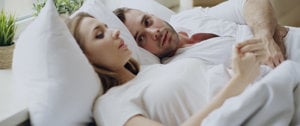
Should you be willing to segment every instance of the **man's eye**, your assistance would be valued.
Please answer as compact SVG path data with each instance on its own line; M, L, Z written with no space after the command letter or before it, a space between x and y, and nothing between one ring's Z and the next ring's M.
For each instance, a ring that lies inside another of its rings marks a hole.
M139 36L137 40L138 44L141 44L144 40L144 36L142 35L140 36Z
M144 23L145 26L147 27L151 25L151 20L148 18L147 18Z
M98 34L96 36L97 39L101 39L104 38L104 34L102 33Z

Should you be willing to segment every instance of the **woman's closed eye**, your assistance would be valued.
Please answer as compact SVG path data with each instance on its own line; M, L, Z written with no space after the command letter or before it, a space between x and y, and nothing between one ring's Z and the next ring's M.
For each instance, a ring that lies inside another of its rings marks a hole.
M96 35L96 38L99 39L103 39L104 37L104 33L100 33Z

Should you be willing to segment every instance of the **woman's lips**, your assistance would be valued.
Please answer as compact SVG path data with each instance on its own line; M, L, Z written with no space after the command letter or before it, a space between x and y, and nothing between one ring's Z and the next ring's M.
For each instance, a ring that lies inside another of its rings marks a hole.
M119 49L122 48L127 47L127 46L122 39L120 42Z

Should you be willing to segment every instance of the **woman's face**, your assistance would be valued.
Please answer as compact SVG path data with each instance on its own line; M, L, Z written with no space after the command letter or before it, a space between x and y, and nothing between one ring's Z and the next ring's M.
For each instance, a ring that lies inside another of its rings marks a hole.
M124 42L119 36L121 31L113 29L109 29L106 24L103 23L94 18L88 17L84 17L78 27L79 32L79 36L82 48L89 59L91 63L98 65L113 71L117 71L118 69L123 68L126 63L130 59L132 52L128 49L126 44Z

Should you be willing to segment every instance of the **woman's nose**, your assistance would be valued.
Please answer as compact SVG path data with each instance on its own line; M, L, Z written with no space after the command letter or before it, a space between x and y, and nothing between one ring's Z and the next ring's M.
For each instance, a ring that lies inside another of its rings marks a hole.
M113 30L112 31L112 37L118 39L120 35L120 31L121 30L115 29Z

